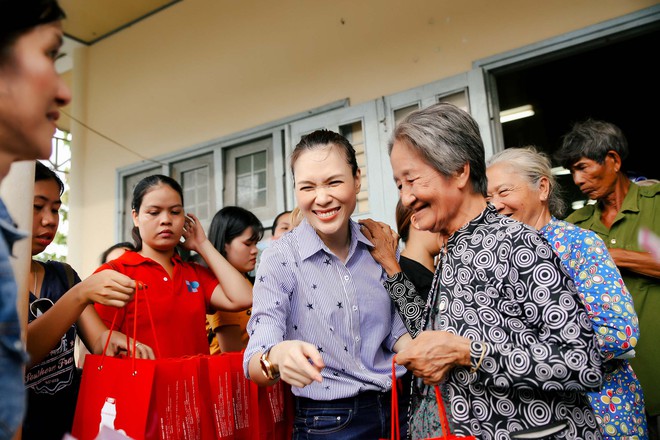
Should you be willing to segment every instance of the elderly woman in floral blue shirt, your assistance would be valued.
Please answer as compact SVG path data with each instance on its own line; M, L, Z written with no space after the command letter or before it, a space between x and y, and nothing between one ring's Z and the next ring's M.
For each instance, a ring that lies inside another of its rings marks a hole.
M565 205L559 194L549 158L531 147L506 149L494 155L487 161L488 199L500 213L523 222L535 228L544 236L561 259L566 269L576 283L576 287L594 325L604 359L604 379L602 388L596 392L589 393L588 397L605 438L611 439L636 436L641 439L648 438L642 388L627 358L633 356L639 333L639 325L632 298L602 239L593 232L556 218L563 216Z

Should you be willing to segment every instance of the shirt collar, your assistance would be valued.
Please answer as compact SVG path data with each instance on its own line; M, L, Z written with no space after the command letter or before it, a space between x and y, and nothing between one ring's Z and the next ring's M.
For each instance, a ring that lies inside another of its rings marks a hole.
M128 250L119 257L119 259L123 265L130 266L137 266L146 262L151 262L155 263L154 260L145 257L138 253L133 251ZM175 265L179 264L183 261L179 254L175 253L171 260Z
M331 254L328 248L322 241L311 225L304 219L295 229L298 241L300 256L304 260L321 251ZM351 235L351 239L349 247L349 251L347 261L351 257L356 248L358 243L362 243L366 246L373 247L373 245L364 235L361 231L358 223L350 219L349 224Z
M622 205L619 211L620 213L627 212L639 212L640 210L638 200L639 198L640 186L631 181L626 196L623 201Z

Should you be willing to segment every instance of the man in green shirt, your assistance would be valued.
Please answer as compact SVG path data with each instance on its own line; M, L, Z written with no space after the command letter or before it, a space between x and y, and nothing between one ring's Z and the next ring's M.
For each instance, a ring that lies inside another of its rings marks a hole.
M660 262L640 247L639 240L640 229L645 228L660 236L660 182L642 186L632 182L626 175L623 164L628 154L628 146L625 137L619 128L610 123L592 120L587 120L574 126L570 132L563 137L562 145L556 154L557 161L571 172L574 182L587 197L597 203L587 205L568 216L566 220L598 234L605 242L623 277L626 286L631 293L639 321L640 337L635 349L636 355L631 364L641 383L645 399L650 438L658 440L658 423L660 412L660 375L655 372L660 366Z

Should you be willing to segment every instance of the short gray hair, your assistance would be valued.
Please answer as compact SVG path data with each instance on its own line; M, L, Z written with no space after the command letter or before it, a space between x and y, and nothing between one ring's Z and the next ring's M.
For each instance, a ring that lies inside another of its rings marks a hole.
M482 194L485 198L487 191L487 184L485 160L485 152L478 125L471 115L453 104L445 102L440 102L429 107L418 110L411 113L397 125L388 146L388 151L390 155L395 141L404 142L419 153L429 165L436 169L440 174L449 177L462 168L468 162L470 166L470 179L474 192Z

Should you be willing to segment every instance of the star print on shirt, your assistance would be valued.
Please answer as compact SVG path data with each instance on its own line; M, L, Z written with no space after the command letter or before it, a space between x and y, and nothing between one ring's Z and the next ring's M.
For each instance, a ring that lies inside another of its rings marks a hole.
M313 289L317 289L318 286L315 284L313 284L312 287Z
M322 347L318 346L317 347L317 351L318 349L319 353L323 353L324 351Z
M341 309L343 308L342 302L338 302L337 305L338 308Z
M259 277L259 281L262 283L265 282L265 278L263 275Z
M281 262L281 265L284 267L288 266L287 265L287 263L288 262L285 261Z
M314 304L309 303L308 302L307 307L309 310L314 310L313 305Z
M331 264L331 260L329 258L325 258L327 259L324 261L324 264L329 265Z

